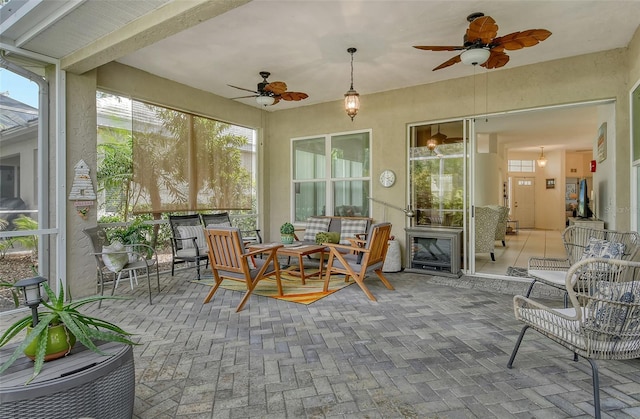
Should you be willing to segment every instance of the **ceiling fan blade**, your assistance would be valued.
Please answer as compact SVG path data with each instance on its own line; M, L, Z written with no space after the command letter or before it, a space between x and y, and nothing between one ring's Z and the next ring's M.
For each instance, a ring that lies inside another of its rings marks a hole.
M228 84L228 86L241 90L247 91L250 92L257 94L259 94L259 92L252 90L236 86Z
M285 93L287 89L287 85L283 82L279 81L268 83L264 88L265 91L271 92L277 95L282 95L280 94Z
M551 32L545 29L531 29L523 31L516 32L496 38L493 42L493 44L502 46L507 50L516 50L536 45L545 40L551 35Z
M510 58L505 52L492 49L488 60L483 64L481 66L486 68L491 69L499 68L507 64Z
M445 68L462 61L461 60L460 55L457 55L446 61L435 68L431 71L435 71L444 68Z
M475 19L470 23L466 33L466 40L472 43L479 39L480 39L483 44L489 44L497 36L498 26L494 19L489 16L483 16Z
M251 95L239 97L230 98L233 99L237 99L250 98L257 97L260 95L258 94L254 95Z
M451 51L462 50L466 48L463 46L414 46L414 48L423 50L434 51Z
M301 92L285 92L279 95L279 99L290 101L299 101L308 98L308 94Z

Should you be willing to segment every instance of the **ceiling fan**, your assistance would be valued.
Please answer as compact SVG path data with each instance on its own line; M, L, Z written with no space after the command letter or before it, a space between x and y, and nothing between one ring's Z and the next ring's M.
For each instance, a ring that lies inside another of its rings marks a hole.
M414 48L431 51L463 51L459 54L436 67L433 71L448 67L459 62L472 65L480 65L488 69L503 67L509 61L509 57L504 51L516 50L536 45L550 36L551 32L545 29L532 29L511 33L497 38L498 26L493 18L479 12L469 15L467 19L470 23L463 40L463 46L414 46Z
M280 100L293 101L299 101L307 98L309 96L305 93L299 92L291 92L287 91L287 84L281 81L270 82L266 79L270 76L270 72L262 71L258 74L263 78L263 81L257 84L257 91L240 87L229 85L230 87L254 93L253 95L231 98L234 99L240 99L244 98L255 97L258 104L265 106L277 104Z

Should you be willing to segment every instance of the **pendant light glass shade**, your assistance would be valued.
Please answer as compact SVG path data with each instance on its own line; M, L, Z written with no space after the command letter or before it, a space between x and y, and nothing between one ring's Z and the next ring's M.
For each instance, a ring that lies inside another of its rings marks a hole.
M353 54L358 50L352 47L348 48L347 52L351 54L351 82L349 91L345 95L345 99L344 104L346 113L350 117L352 121L357 114L360 106L359 93L353 88Z
M547 160L545 156L544 155L544 147L541 147L541 154L539 158L537 160L537 164L540 168L544 168L547 164Z

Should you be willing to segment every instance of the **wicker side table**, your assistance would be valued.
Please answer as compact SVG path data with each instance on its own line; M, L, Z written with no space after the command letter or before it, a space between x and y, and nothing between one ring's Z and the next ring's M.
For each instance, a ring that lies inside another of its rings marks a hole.
M13 418L79 418L83 417L98 418L132 418L135 392L135 376L132 346L111 342L98 345L100 349L112 356L103 356L93 352L78 343L67 357L45 363L41 373L30 384L24 385L32 373L33 362L24 356L20 358L0 376L0 417L8 419ZM9 357L18 344L0 348L0 364Z

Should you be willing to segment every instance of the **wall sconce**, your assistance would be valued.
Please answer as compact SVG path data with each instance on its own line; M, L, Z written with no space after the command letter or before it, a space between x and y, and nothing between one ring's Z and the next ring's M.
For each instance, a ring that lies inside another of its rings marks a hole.
M13 286L21 290L24 297L24 304L32 309L32 326L35 327L38 322L38 314L37 309L42 300L40 288L40 283L47 282L47 278L40 277L27 278L17 281Z
M537 160L537 164L540 168L544 168L547 164L547 159L544 155L544 147L541 147L541 154L539 158Z
M345 111L352 121L358 112L360 106L359 95L353 86L353 56L357 49L352 47L347 49L347 52L351 54L351 79L350 90L344 95L345 97L344 106L345 104Z

